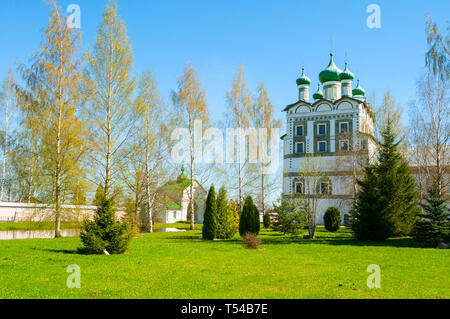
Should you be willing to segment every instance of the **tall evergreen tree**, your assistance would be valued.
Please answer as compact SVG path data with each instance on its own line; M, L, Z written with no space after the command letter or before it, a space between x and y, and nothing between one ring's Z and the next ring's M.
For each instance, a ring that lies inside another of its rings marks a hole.
M239 232L241 236L247 233L253 233L258 234L260 230L260 225L259 212L251 196L247 196L244 201L244 204L241 216L240 215Z
M450 239L450 216L447 208L445 204L446 200L442 198L438 186L434 186L429 189L429 195L426 199L427 203L422 205L424 212L421 216L420 214L421 219L417 222L414 234L415 239L420 242L424 242L429 245L436 247L441 242L448 242Z
M392 125L390 122L382 132L383 140L380 147L378 157L378 162L375 166L375 173L377 177L381 208L384 212L384 215L391 226L391 235L396 236L405 236L411 233L416 222L419 211L418 200L418 195L415 189L415 182L410 173L409 168L398 149L398 142L395 142L395 135L392 130Z
M216 194L215 190L214 185L212 185L207 195L205 211L204 216L203 229L202 231L203 239L207 239L211 240L215 238L216 234L217 220L217 211Z
M419 210L416 190L414 180L410 174L408 166L398 149L398 143L395 142L395 135L392 131L392 122L388 121L386 128L382 130L382 136L383 140L380 147L376 164L369 166L364 169L364 178L358 182L361 188L357 196L356 210L355 212L353 226L357 237L362 240L370 240L381 241L393 236L402 236L409 235L412 231L416 221Z
M368 240L375 241L384 241L390 236L391 228L384 215L386 211L382 209L380 201L380 192L377 183L377 178L375 174L373 166L364 167L364 176L358 183L360 190L357 194L356 203L353 216L352 228L355 232L357 238L364 241Z

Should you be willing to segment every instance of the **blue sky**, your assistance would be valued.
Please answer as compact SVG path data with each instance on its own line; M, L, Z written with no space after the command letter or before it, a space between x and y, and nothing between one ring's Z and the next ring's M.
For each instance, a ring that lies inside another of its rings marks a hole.
M346 54L350 70L361 79L361 83L368 93L375 91L379 101L386 89L390 89L397 100L407 109L409 101L415 96L415 83L423 67L426 47L424 14L429 13L444 32L450 9L450 0L422 1L358 1L354 0L328 1L252 1L223 0L188 1L119 0L120 14L126 23L135 53L135 71L139 72L150 67L156 76L161 93L167 98L176 85L176 78L189 60L199 71L213 117L218 121L226 111L225 93L230 87L234 74L241 63L245 65L246 79L251 89L255 91L259 81L265 82L276 109L276 113L281 119L284 106L296 101L298 96L295 80L304 64L306 73L312 80L311 94L315 91L318 81L318 73L328 65L332 39L335 62L343 69ZM39 46L42 30L47 24L47 7L42 0L0 0L0 75L4 76L15 60L26 61ZM92 45L106 0L58 0L63 9L73 2L81 7L84 49ZM367 14L366 9L373 2L381 7L381 29L369 29L366 25Z

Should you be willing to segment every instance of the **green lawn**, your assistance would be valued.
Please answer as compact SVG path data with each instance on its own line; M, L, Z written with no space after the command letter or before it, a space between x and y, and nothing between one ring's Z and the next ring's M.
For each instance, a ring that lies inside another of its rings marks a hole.
M133 240L128 255L90 256L76 254L76 249L80 244L79 238L40 239L0 241L0 298L450 298L450 251L420 248L412 239L391 239L384 243L361 243L353 239L350 230L342 230L334 235L321 229L316 240L309 240L285 238L277 232L262 231L264 242L259 250L245 250L238 239L223 241L203 241L199 230L177 233L164 233L144 234ZM67 274L66 267L71 264L78 264L81 269L81 289L67 289L66 284ZM368 289L366 283L367 275L366 269L369 264L378 264L381 268L381 289Z

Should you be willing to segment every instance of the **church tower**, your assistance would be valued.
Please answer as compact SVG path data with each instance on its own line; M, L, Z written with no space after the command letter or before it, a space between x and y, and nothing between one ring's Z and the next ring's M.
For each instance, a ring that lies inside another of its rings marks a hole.
M309 102L309 88L312 81L305 75L304 68L301 75L296 81L298 89L298 101L285 107L287 132L282 138L284 144L283 151L284 155L283 162L283 195L293 195L316 200L318 209L317 214L319 223L323 222L323 214L328 207L335 206L340 210L343 219L351 208L355 192L355 177L361 169L356 164L370 159L373 155L376 145L373 133L375 117L366 101L365 92L358 79L357 87L353 89L354 76L346 62L343 71L336 66L332 53L327 67L318 74L319 81L317 90L312 97L314 101Z

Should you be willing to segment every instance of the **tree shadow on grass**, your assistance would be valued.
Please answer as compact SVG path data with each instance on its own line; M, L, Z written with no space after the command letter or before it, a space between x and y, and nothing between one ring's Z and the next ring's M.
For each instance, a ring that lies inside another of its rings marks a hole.
M77 250L61 249L44 249L32 248L32 249L41 251L57 253L72 254L85 255Z

